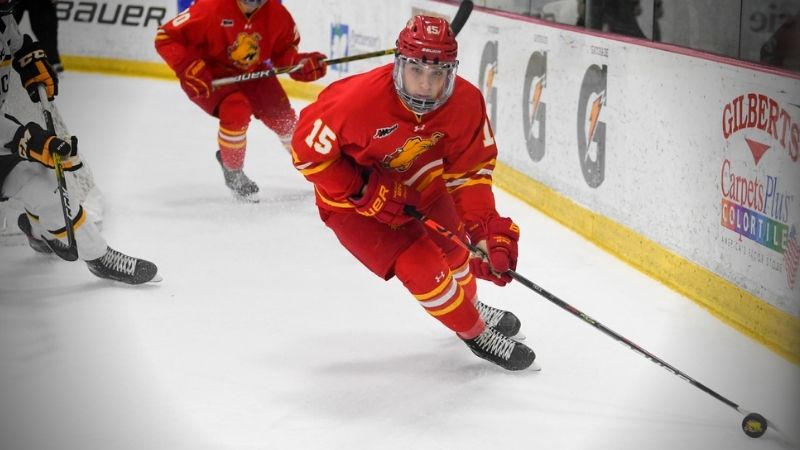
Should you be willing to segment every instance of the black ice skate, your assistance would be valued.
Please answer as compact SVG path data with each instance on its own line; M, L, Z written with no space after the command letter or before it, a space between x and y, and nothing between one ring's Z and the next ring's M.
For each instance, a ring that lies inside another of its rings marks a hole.
M76 251L57 239L53 239L39 238L33 235L32 227L29 218L27 214L21 214L18 219L18 226L24 233L28 239L29 244L32 249L38 253L47 254L55 253L60 258L67 261L74 261L78 258L77 251Z
M526 369L532 365L535 359L536 355L529 347L510 338L505 336L497 330L491 327L487 326L483 332L474 339L464 341L474 354L481 358L494 363L507 370L514 371Z
M521 322L513 313L496 308L477 301L475 306L487 327L492 327L507 337L513 337L519 333L521 326Z
M22 232L26 235L29 244L32 249L38 253L49 254L53 252L44 240L34 236L32 230L32 226L28 217L27 214L21 214L18 218L18 226Z
M126 255L118 251L108 247L105 255L97 259L85 262L92 273L98 277L135 285L145 283L151 281L161 281L160 277L157 273L157 267L151 262Z
M250 202L259 202L256 195L259 191L257 184L248 178L242 169L236 170L229 169L223 164L220 151L216 151L216 158L219 163L223 173L226 186L232 191L235 197L239 200Z

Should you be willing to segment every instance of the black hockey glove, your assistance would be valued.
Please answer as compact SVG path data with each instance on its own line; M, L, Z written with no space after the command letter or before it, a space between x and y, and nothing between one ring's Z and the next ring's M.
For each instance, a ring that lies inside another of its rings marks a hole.
M56 154L60 156L64 162L63 166L65 170L71 168L72 162L68 160L77 155L77 150L67 142L61 139L51 132L43 128L38 124L34 122L29 122L28 124L20 126L11 142L5 146L17 153L19 157L32 161L36 161L50 168L54 168L56 166L52 155Z
M44 84L49 101L52 100L58 93L58 81L56 73L48 61L45 51L42 49L38 42L34 42L30 36L26 34L23 39L23 46L15 53L12 65L19 75L24 88L28 91L30 97L33 102L40 102L37 86L40 83Z

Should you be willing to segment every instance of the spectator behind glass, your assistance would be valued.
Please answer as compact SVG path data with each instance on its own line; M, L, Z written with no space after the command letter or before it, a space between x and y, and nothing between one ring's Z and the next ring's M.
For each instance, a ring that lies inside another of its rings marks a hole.
M576 22L576 26L585 27L586 25L586 0L578 0L577 10L578 14L578 17Z
M26 10L28 13L31 29L35 35L46 54L48 61L56 72L63 72L58 46L58 22L55 5L55 0L21 0L16 4L13 15L18 24L21 20Z
M660 26L658 21L663 17L664 13L663 4L663 0L654 0L653 23L653 41L661 41L661 33Z
M768 65L780 67L794 71L800 71L800 10L799 12L790 18L780 27L775 32L765 43L761 49L760 62Z
M636 17L642 13L642 9L639 0L589 0L588 5L588 28L596 29L638 38L645 38L644 34L637 22ZM580 17L577 24L582 25ZM581 7L579 4L579 12Z

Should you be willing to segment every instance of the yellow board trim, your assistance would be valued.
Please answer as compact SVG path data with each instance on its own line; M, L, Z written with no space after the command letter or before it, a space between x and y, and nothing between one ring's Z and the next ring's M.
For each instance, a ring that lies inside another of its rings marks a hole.
M498 163L493 174L494 184L544 213L635 268L687 297L706 309L725 323L760 342L792 363L800 365L800 319L775 307L716 274L673 253L634 231L580 205L520 172L502 163Z

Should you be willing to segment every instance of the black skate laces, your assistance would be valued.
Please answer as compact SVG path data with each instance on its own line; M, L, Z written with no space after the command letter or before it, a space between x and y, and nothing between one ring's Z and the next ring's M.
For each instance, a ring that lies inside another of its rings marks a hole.
M101 259L101 263L106 267L121 273L127 274L133 276L135 272L136 258L126 255L111 248L109 248L106 254Z
M493 328L487 326L485 330L475 339L476 344L484 350L497 356L505 360L509 360L517 342L503 335Z

